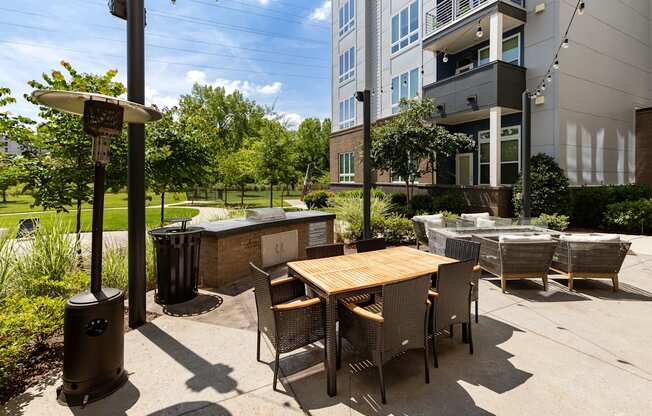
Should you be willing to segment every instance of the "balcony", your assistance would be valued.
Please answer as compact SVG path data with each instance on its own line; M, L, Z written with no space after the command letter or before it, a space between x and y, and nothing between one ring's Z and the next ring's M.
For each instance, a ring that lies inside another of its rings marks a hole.
M489 108L499 106L504 108L503 114L519 112L522 108L522 94L525 89L526 81L526 68L501 61L495 61L472 70L425 86L423 90L423 96L434 100L438 108L437 119L446 124L453 124L482 119L488 117Z
M447 50L450 54L465 48L477 41L474 30L466 30L462 31L459 29L468 29L469 25L477 26L479 21L485 33L489 33L489 19L482 19L496 12L502 13L504 17L503 30L507 31L525 23L527 19L526 11L523 6L525 0L439 0L434 8L426 13L424 31L423 48L430 50Z

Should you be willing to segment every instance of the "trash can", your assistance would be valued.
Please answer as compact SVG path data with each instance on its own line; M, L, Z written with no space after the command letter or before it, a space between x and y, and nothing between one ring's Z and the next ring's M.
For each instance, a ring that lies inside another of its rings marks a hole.
M199 227L186 227L186 221L182 221L182 225L177 227L170 227L155 229L150 232L154 242L157 279L157 289L155 293L156 303L167 305L185 302L197 296L198 290L198 284L199 262L201 235L203 228Z

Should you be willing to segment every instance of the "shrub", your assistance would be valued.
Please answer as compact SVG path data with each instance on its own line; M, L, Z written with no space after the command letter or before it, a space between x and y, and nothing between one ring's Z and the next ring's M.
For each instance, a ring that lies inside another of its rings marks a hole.
M406 216L408 215L407 198L406 194L398 192L396 193L390 193L388 196L391 206L390 211L391 213Z
M11 290L13 283L12 279L15 260L14 240L11 237L15 235L15 230L0 230L0 299L7 295Z
M363 230L363 203L362 198L348 196L342 197L340 193L333 201L333 211L336 215L338 220L344 223L340 231L339 240L345 240L356 241L362 238ZM371 226L373 235L377 235L382 232L384 221L390 210L390 204L388 198L372 196L371 203Z
M54 297L67 298L89 287L90 283L90 278L86 273L80 272L65 275L61 280L53 279L47 276L32 277L22 282L20 292L23 296L30 297L39 297L43 296Z
M109 287L121 289L126 295L128 290L128 261L126 249L115 245L110 245L105 247L103 251L102 268L102 274L103 284Z
M652 201L648 199L640 199L635 201L628 201L620 202L608 205L604 217L604 224L607 228L624 232L644 233L646 229L652 228Z
M628 201L635 201L646 198L652 197L649 189L641 185L627 184L629 185L595 186L589 186L573 189L571 196L571 221L573 225L581 227L593 228L597 228L605 224L604 219L607 206L616 203Z
M433 207L433 197L428 194L415 194L410 201L409 216L432 213Z
M395 245L410 243L415 242L415 235L413 225L411 220L400 215L394 214L384 219L384 226L383 235L388 244Z
M360 188L347 191L343 191L336 194L337 197L346 198L363 198L363 189ZM381 189L377 188L372 188L371 193L372 197L379 198L385 198L386 196L385 192Z
M458 190L449 190L440 195L434 197L431 210L434 212L446 211L451 212L458 214L464 211L466 204L462 192Z
M327 206L330 199L336 195L334 193L326 191L315 191L309 193L304 197L304 201L308 208L312 209L319 208L323 208Z
M550 214L557 213L564 214L568 213L569 201L568 179L563 171L551 156L544 154L537 154L530 159L530 208L532 217L536 217L543 213ZM516 213L521 209L522 179L520 175L513 187L513 202Z
M559 231L563 231L567 229L569 225L569 218L567 215L551 214L542 214L537 218L535 218L531 221L533 225L539 225L544 226L550 229Z
M0 390L4 389L13 378L12 374L24 359L27 348L31 345L42 343L51 335L63 327L63 315L65 302L64 298L43 296L25 297L19 294L15 294L0 300L0 307L3 311L0 315Z

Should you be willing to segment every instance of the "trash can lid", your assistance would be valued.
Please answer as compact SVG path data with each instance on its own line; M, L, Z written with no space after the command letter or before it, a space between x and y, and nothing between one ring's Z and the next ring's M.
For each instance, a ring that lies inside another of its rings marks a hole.
M191 234L203 231L205 228L199 227L192 226L194 227L188 227L184 229L180 227L167 227L155 229L150 231L151 236L167 236L178 235Z
M114 288L103 288L99 293L95 294L89 291L80 293L74 296L68 300L68 303L72 305L79 306L87 305L109 300L113 299L122 295L122 291L118 289Z

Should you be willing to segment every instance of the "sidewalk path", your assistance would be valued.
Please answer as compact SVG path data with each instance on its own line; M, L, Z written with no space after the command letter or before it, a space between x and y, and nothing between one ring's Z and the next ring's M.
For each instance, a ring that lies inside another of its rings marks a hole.
M300 200L296 199L289 199L284 201L286 202L286 203L295 208L303 210L307 210L308 208L304 202Z

